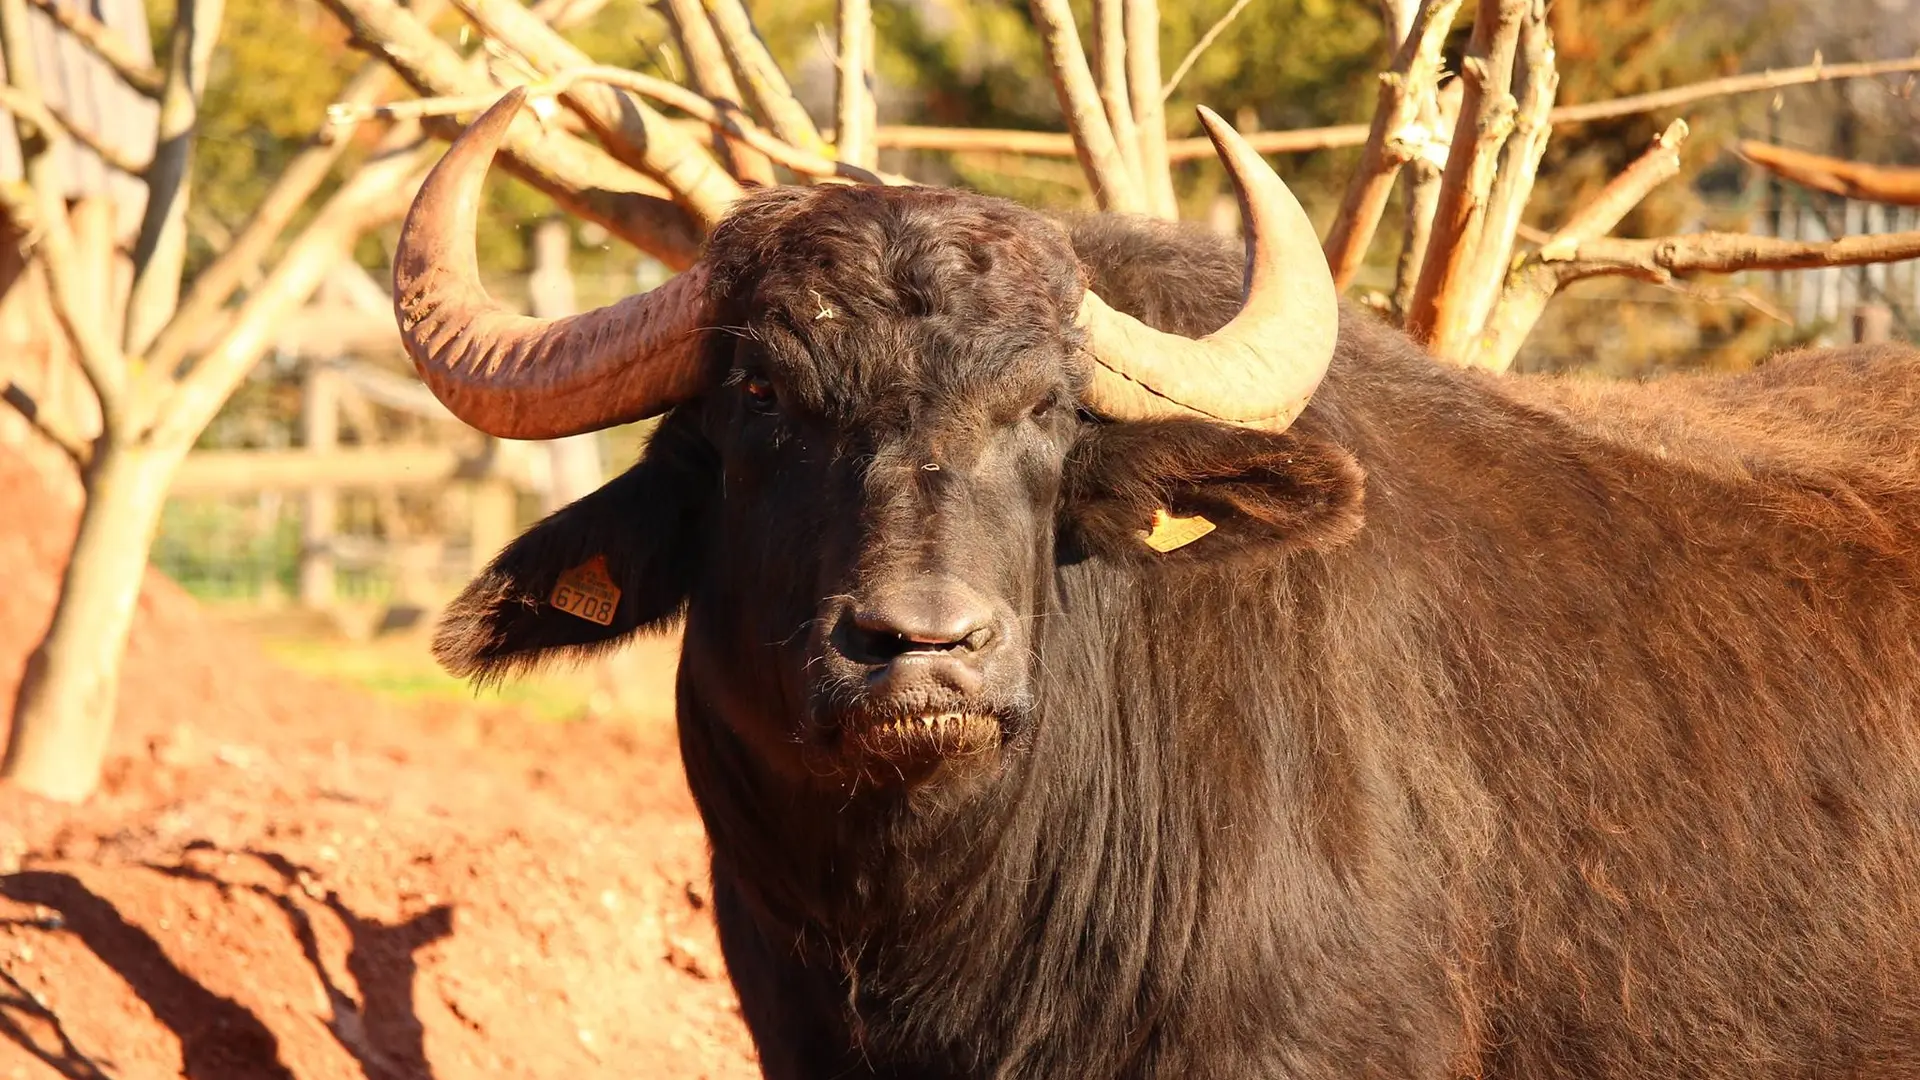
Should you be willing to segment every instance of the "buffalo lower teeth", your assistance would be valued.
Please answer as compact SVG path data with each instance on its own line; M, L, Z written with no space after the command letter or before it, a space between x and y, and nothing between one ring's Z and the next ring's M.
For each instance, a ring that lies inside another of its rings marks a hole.
M928 714L893 721L886 726L898 731L912 731L916 723L922 731L931 732L950 724L957 724L965 720L965 714L957 712L948 712L939 714Z

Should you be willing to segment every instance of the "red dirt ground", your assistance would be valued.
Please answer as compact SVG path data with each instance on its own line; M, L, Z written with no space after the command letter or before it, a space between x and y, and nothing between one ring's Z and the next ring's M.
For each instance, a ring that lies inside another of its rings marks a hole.
M0 791L0 1078L228 1078L745 1077L757 1075L707 914L704 838L685 789L669 724L541 723L489 705L403 706L276 668L248 642L214 626L178 588L150 575L127 661L114 748L101 794L77 809ZM72 505L0 443L0 711L11 702L26 655L46 624L73 520Z

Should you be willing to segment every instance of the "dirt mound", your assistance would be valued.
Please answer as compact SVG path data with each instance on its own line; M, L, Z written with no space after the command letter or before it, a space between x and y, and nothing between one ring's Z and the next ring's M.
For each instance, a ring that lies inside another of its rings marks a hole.
M724 973L707 908L704 839L684 787L670 728L540 723L496 706L404 707L274 667L251 645L211 626L190 600L156 574L148 580L127 661L114 749L101 795L75 809L0 790L0 1077L260 1077L747 1077L757 1073ZM9 573L0 597L0 703L10 702L27 653L48 621L74 511L0 446L0 563Z

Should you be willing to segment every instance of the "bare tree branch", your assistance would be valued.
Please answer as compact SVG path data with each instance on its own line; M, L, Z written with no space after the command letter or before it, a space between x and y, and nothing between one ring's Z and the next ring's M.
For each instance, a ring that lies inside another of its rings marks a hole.
M1446 320L1445 331L1434 352L1442 357L1457 358L1467 353L1494 306L1508 275L1515 238L1552 130L1547 120L1559 82L1544 0L1532 0L1521 28L1521 53L1514 77L1520 101L1514 130L1503 145L1480 237L1466 270L1455 316Z
M38 196L32 185L23 180L0 179L0 230L10 231L22 252L28 251L37 241L43 230ZM16 92L9 85L5 92L10 95Z
M1656 92L1593 103L1556 107L1548 116L1554 126L1653 112L1678 104L1820 82L1920 71L1920 58L1879 63L1817 66L1718 79ZM990 151L1060 157L1075 156L1077 150L1071 134L1005 129L962 129L889 124L878 129L877 141L882 148L946 151ZM1280 154L1362 146L1370 135L1370 124L1346 124L1327 127L1251 133L1244 135L1252 147L1263 154ZM1207 138L1169 139L1169 160L1180 161L1211 158L1215 152Z
M1161 97L1163 103L1171 96L1203 54L1248 5L1251 0L1236 0L1232 7L1203 33L1179 63L1162 88Z
M1624 275L1664 284L1673 277L1700 273L1723 274L1754 270L1793 270L1859 265L1920 259L1920 230L1895 233L1843 237L1831 241L1801 242L1748 234L1704 233L1647 240L1601 237L1542 248L1539 257L1563 283L1600 275Z
M330 133L324 128L309 139L305 148L287 165L241 229L222 248L219 255L195 277L173 317L156 336L146 352L144 380L170 381L205 323L212 319L244 281L257 274L272 246L326 178L348 145L347 139L325 137ZM399 80L386 65L377 60L366 63L341 92L341 100L362 104L377 102L396 90ZM440 0L417 0L415 13L430 18L423 9L440 4ZM143 387L140 400L157 400L155 388Z
M1750 289L1740 288L1715 288L1696 285L1685 281L1675 280L1660 284L1662 289L1701 303L1720 304L1737 304L1747 307L1771 321L1792 327L1794 321L1789 315L1770 303Z
M519 119L508 132L503 163L509 171L555 198L570 212L597 223L669 265L684 268L697 257L701 228L681 207L655 197L656 183L583 141L556 131L543 131L531 116ZM357 43L384 61L421 94L484 94L493 89L484 75L469 68L458 53L428 30L424 24L389 0L322 0L351 30ZM664 135L706 160L706 171L737 193L737 185L684 132ZM702 205L719 217L732 200L702 189L699 198L687 198L687 208L703 215ZM458 126L429 126L437 134L452 134Z
M104 143L83 127L74 123L45 102L29 97L10 87L0 87L0 107L40 129L57 130L61 136L89 149L102 159L108 166L136 177L143 174L147 164L129 158L117 148Z
M1125 0L1125 29L1128 80L1131 93L1134 123L1139 146L1139 172L1145 201L1153 214L1171 220L1178 218L1178 208L1167 150L1166 122L1163 96L1154 90L1162 84L1159 42L1160 20L1157 0Z
M1087 62L1068 0L1030 0L1030 9L1041 36L1055 88L1078 157L1099 205L1105 210L1136 213L1144 211L1145 204L1117 144Z
M1094 0L1093 46L1097 64L1095 71L1097 87L1122 160L1128 172L1144 197L1145 187L1141 168L1139 138L1135 124L1127 72L1124 10L1122 0Z
M1556 126L1618 117L1679 107L1711 98L1777 90L1798 85L1920 71L1920 56L1898 60L1862 63L1824 64L1819 62L1801 67L1724 77L1669 89L1600 102L1559 107L1552 112L1552 121Z
M60 3L56 0L29 0L38 8L108 65L124 82L147 97L158 100L164 94L165 75L129 49L116 32L93 17L84 5Z
M1406 319L1406 329L1417 340L1432 343L1448 339L1451 321L1457 317L1464 276L1480 234L1499 149L1511 130L1516 106L1510 90L1521 22L1530 0L1479 0L1472 39L1463 66L1465 91L1438 202L1429 248Z
M204 93L224 11L224 0L178 0L169 41L169 53L152 162L146 171L147 202L133 253L134 277L128 301L122 346L130 354L141 353L176 309L187 252L187 209L191 195L191 176L199 103Z
M84 472L92 456L92 447L88 439L66 427L57 414L41 410L38 404L24 388L9 380L0 391L0 399L10 406L28 422L30 426L49 442L65 453L76 469Z
M1575 242L1607 235L1656 187L1680 172L1680 151L1691 131L1684 120L1674 120L1654 141L1645 153L1613 180L1609 182L1595 198L1576 211L1559 230L1541 246L1545 248L1558 243Z
M718 221L743 191L707 149L675 128L655 110L603 83L584 83L566 97L569 104L590 125L616 159L663 183L676 197L708 224ZM454 0L456 6L484 33L513 50L542 75L592 64L590 58L515 0ZM457 86L450 83L420 88L423 94L476 94L492 88L482 85ZM529 119L514 124L515 131L536 127Z
M1382 73L1375 114L1360 162L1356 165L1338 213L1323 246L1337 289L1345 291L1365 257L1401 166L1414 158L1433 134L1417 126L1421 105L1435 93L1441 66L1441 48L1462 0L1421 0L1411 28L1387 72Z
M143 178L151 171L153 164L152 159L142 160L130 156L119 148L104 141L85 125L78 123L52 105L47 105L47 113L62 126L69 138L95 155L106 165L129 176Z
M87 318L79 286L79 263L66 212L64 188L55 153L65 136L57 124L20 132L24 171L33 198L37 233L33 254L47 274L51 312L73 345L77 361L99 401L107 431L115 430L123 421L125 402L126 363L116 344L104 335L97 319ZM36 60L28 26L25 0L0 0L0 59L5 61L7 83L17 101L43 103Z
M665 9L688 68L693 88L711 101L738 112L744 99L701 0L667 0ZM717 140L733 175L740 181L764 187L775 184L773 168L767 157L736 136L727 135Z
M867 170L875 167L877 151L873 136L878 121L873 89L874 42L870 0L839 0L836 96L836 157Z
M273 331L305 303L330 269L348 255L362 231L403 214L425 170L438 156L438 147L399 127L383 141L382 154L357 171L324 204L313 220L298 234L258 288L253 290L224 334L151 411L150 441L163 446L190 444L201 432L271 342Z
M1466 360L1498 372L1507 370L1562 281L1558 271L1541 257L1546 251L1565 251L1610 232L1651 190L1680 172L1680 149L1689 132L1685 121L1675 120L1640 158L1606 185L1599 195L1572 215L1558 231L1543 241L1541 250L1510 273L1503 292L1483 331L1478 348Z
M784 75L756 31L741 0L705 0L705 5L727 53L744 84L750 107L763 119L777 137L803 152L822 158L832 157L832 149L821 136L811 117L795 96Z
M1742 157L1760 167L1801 186L1853 199L1899 205L1920 206L1920 167L1879 166L1809 153L1745 139L1737 145L1737 151Z
M708 127L730 133L790 169L809 176L835 177L873 184L910 185L911 180L891 174L871 172L831 158L814 157L784 143L758 127L728 103L715 103L676 83L616 67L593 65L563 71L539 82L525 85L531 102L562 94L578 83L599 82L657 100L670 107L687 113ZM498 100L499 92L460 96L420 98L376 106L341 105L329 111L332 123L349 124L373 117L418 119L476 112Z
M910 150L1013 153L1044 157L1077 157L1073 134L1027 130L950 128L909 125L883 125L877 129L876 141L882 148ZM1262 154L1279 154L1358 146L1365 142L1370 128L1363 123L1324 128L1242 133L1249 145ZM1169 161L1210 160L1216 155L1210 141L1204 137L1167 140Z
M1396 265L1395 287L1391 299L1391 312L1404 320L1426 255L1439 196L1441 176L1449 156L1451 134L1455 127L1463 93L1463 81L1455 78L1436 91L1424 92L1416 124L1423 138L1406 139L1418 149L1415 157L1402 169L1405 221L1402 249Z
M1421 5L1421 0L1377 0L1385 32L1383 41L1386 57L1390 63L1399 53L1407 39L1412 36L1416 24L1417 10Z

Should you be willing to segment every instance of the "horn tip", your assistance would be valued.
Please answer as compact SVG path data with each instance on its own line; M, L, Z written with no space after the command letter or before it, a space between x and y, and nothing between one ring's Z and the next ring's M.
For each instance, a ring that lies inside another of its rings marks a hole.
M1216 112L1205 105L1196 105L1196 112L1209 137L1217 146L1227 133L1233 133L1232 127Z
M1208 136L1222 158L1255 154L1236 129L1216 112L1204 105L1197 105L1196 110Z

